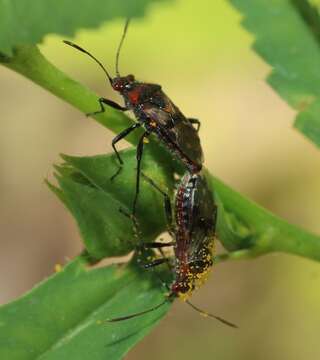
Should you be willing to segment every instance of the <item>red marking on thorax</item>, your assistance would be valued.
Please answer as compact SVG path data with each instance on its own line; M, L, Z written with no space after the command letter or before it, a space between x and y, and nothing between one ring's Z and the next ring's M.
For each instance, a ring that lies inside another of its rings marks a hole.
M139 101L140 91L136 89L134 90L133 90L128 93L128 97L129 97L131 103L135 105L138 104Z

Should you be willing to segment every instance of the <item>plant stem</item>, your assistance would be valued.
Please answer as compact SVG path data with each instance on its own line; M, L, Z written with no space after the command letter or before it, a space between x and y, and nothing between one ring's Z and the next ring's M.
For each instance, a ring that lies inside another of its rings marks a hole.
M34 82L75 107L85 114L91 111L96 111L99 107L97 95L87 87L73 80L53 65L44 57L36 46L31 46L25 45L16 48L12 58L3 58L2 64L26 77ZM106 107L106 111L102 114L94 116L95 120L104 126L115 132L118 132L131 125L134 122L122 112L115 110L110 107ZM138 131L128 137L128 141L134 144L139 140ZM0 61L1 64L1 56Z
M320 237L287 222L271 213L257 204L241 195L224 184L218 179L210 177L211 182L222 201L225 208L236 216L240 221L248 226L252 233L251 244L250 246L251 250L250 257L272 252L281 252L293 254L306 257L315 260L320 261Z
M246 257L251 257L276 251L294 254L320 261L320 237L312 234L277 217L253 202L233 190L218 180L209 175L210 182L219 196L226 211L234 216L238 223L246 226L249 230L249 235L231 238L235 245L233 249L241 250L230 254L228 258L242 258L241 253ZM3 64L9 68L25 76L42 87L84 112L92 111L97 108L97 96L89 89L73 80L47 61L35 46L22 46L16 49L14 58L0 58ZM106 106L106 112L94 117L94 119L114 132L118 132L131 125L133 121L122 113ZM139 137L137 133L130 136L127 140L135 145ZM159 153L158 145L151 140L152 147ZM222 244L225 239L221 238ZM165 151L161 147L161 152Z

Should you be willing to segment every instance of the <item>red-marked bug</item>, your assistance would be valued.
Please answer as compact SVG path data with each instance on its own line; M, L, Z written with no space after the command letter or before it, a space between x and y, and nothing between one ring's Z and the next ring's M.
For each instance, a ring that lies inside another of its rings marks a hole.
M212 259L213 255L216 225L217 208L214 202L213 197L205 178L201 172L196 174L191 174L187 172L181 180L177 188L172 204L168 195L153 181L144 175L144 177L153 187L163 195L164 199L164 206L168 223L168 230L174 241L165 243L159 242L147 243L143 245L144 249L161 249L172 246L174 250L174 256L171 263L167 257L163 256L145 264L144 268L151 268L167 262L174 276L173 282L167 288L169 293L163 302L152 308L137 313L108 320L112 322L122 320L126 320L154 311L168 302L176 298L180 298L197 311L206 316L212 317L229 326L236 327L236 325L225 320L220 317L206 312L193 305L188 299L194 290L198 288L205 282L212 267L213 263Z
M201 171L203 160L203 155L198 134L200 123L197 119L186 118L179 109L168 97L162 90L161 85L140 82L134 79L134 75L120 76L119 67L119 56L129 23L127 19L119 46L116 55L116 77L112 78L102 63L86 50L68 40L63 42L90 56L104 71L113 89L118 92L123 97L125 105L120 105L111 100L103 98L99 98L100 109L86 115L96 115L105 112L104 105L108 105L118 110L125 111L132 110L137 120L137 122L117 135L112 141L112 146L116 155L120 165L119 170L114 177L120 172L123 162L116 148L116 144L137 128L143 126L145 130L138 143L136 156L137 162L136 189L133 204L133 214L135 214L137 201L140 188L140 183L141 163L143 152L144 142L151 134L155 134L160 141L168 148L175 158L180 159L190 173L195 173ZM196 129L193 125L197 125Z

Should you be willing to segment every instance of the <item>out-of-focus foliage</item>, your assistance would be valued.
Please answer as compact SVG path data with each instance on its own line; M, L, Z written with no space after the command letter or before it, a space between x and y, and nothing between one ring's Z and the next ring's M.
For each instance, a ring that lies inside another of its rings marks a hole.
M306 0L230 0L244 15L243 26L255 35L254 49L274 68L267 80L271 85L298 113L295 123L295 127L320 147L320 46L320 29L319 12Z
M153 2L166 1L164 0L145 0L125 1L103 0L78 0L76 3L71 0L67 0L58 3L54 0L35 0L31 1L25 0L0 0L0 52L10 56L15 46L22 45L30 45L39 44L45 35L52 33L68 36L74 35L76 31L82 28L92 28L97 27L104 22L121 17L121 18L132 17L140 17L144 15L148 5Z

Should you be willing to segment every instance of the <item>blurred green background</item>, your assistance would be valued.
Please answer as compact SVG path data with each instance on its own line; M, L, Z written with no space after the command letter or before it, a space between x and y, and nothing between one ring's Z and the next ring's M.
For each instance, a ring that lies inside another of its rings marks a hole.
M183 0L151 6L147 18L132 21L120 60L121 74L133 73L140 80L160 83L165 91L187 116L200 118L202 123L201 136L207 166L211 172L236 189L288 221L302 226L314 232L320 232L320 156L319 151L292 127L294 113L264 81L271 69L250 48L254 39L239 26L240 16L225 0L208 1ZM52 273L56 263L64 263L81 251L81 243L76 226L69 214L44 185L43 178L51 177L52 163L57 162L59 152L82 155L110 152L112 134L65 103L18 75L4 68L0 68L1 88L1 140L0 215L1 233L0 273L1 288L0 302L5 303L24 293L39 281ZM254 260L222 264L216 267L209 281L193 298L193 302L201 307L237 323L241 327L237 331L202 317L178 301L163 322L128 355L126 359L208 359L315 359L320 357L320 349L318 345L320 316L320 265L309 260L280 254ZM107 83L102 72L91 60L63 45L59 36L49 36L41 47L44 54L61 69L106 97L119 100ZM123 25L123 19L102 27L97 31L80 31L74 41L91 51L113 72L115 55Z

